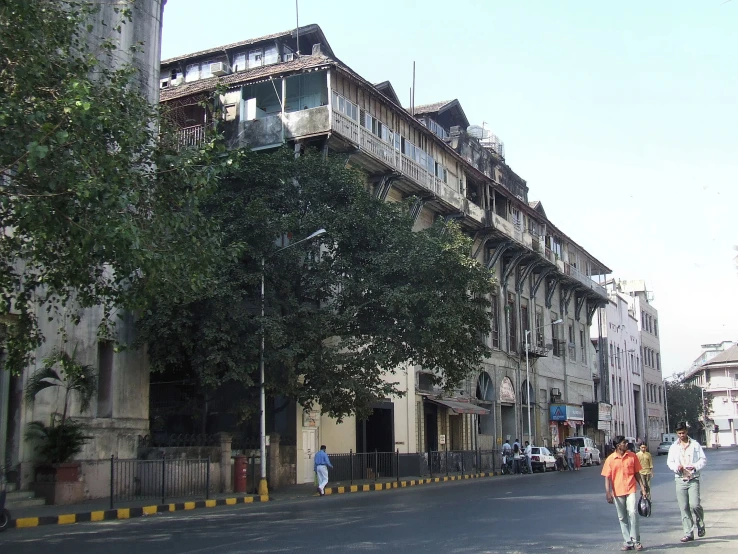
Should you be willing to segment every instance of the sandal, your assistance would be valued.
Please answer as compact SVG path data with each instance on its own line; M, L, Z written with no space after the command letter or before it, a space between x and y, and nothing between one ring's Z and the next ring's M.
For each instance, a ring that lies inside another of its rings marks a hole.
M704 537L706 533L706 530L704 526L700 527L698 527L698 537Z
M626 551L633 550L633 546L628 545L624 545L621 547L621 551Z
M689 535L686 535L680 539L680 542L684 543L689 542L694 540L694 538L692 534L687 534Z
M643 550L643 547L641 543L636 543L635 546L635 550L639 551Z

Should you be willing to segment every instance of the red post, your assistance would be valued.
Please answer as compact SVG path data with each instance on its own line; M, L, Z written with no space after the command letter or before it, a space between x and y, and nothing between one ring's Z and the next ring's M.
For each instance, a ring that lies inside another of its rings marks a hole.
M233 480L234 486L234 492L241 493L245 493L247 489L247 470L248 468L247 457L239 455L234 457L234 466L233 464L234 472Z

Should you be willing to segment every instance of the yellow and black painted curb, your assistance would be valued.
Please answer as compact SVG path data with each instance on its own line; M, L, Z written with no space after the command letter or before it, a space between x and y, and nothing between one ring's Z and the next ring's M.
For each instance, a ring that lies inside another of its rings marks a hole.
M203 508L210 508L218 506L244 504L269 501L269 496L247 496L166 504L95 511L49 516L18 518L11 522L11 526L15 528L26 528L44 525L58 525L79 523L130 519L150 515Z
M443 476L417 479L413 480L404 480L388 482L356 485L329 487L325 487L325 494L329 495L362 492L377 491L410 487L426 484L473 479L497 476L500 472L488 472L457 476Z

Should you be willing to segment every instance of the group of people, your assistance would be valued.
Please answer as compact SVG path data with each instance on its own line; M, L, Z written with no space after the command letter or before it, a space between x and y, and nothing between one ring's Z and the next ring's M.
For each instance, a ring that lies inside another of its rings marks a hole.
M503 465L507 464L508 460L512 459L512 471L514 474L518 474L522 473L522 465L524 455L529 475L533 473L532 468L531 453L532 455L532 447L528 441L525 441L525 445L523 448L520 443L520 439L516 439L512 446L511 446L508 438L502 446Z
M605 490L607 503L615 504L624 542L621 550L644 550L640 540L638 501L636 499L636 484L640 489L642 498L647 502L649 511L651 494L650 485L653 472L653 461L645 443L641 443L637 454L628 450L628 442L624 436L616 436L613 442L615 450L606 460L601 473L605 478ZM701 444L688 436L688 430L685 423L679 423L675 429L679 439L670 446L666 465L675 473L676 494L681 516L684 536L679 540L684 543L693 541L695 526L698 537L704 537L706 533L703 510L700 503L700 472L707 462Z
M580 447L575 444L567 443L563 445L559 445L558 452L556 459L556 469L559 471L579 471L581 468L581 458Z

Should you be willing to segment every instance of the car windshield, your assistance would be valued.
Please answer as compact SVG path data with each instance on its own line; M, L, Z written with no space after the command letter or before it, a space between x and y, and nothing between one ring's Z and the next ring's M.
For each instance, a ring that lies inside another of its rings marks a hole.
M536 447L532 447L531 453L534 454L541 454L542 452L540 448Z

